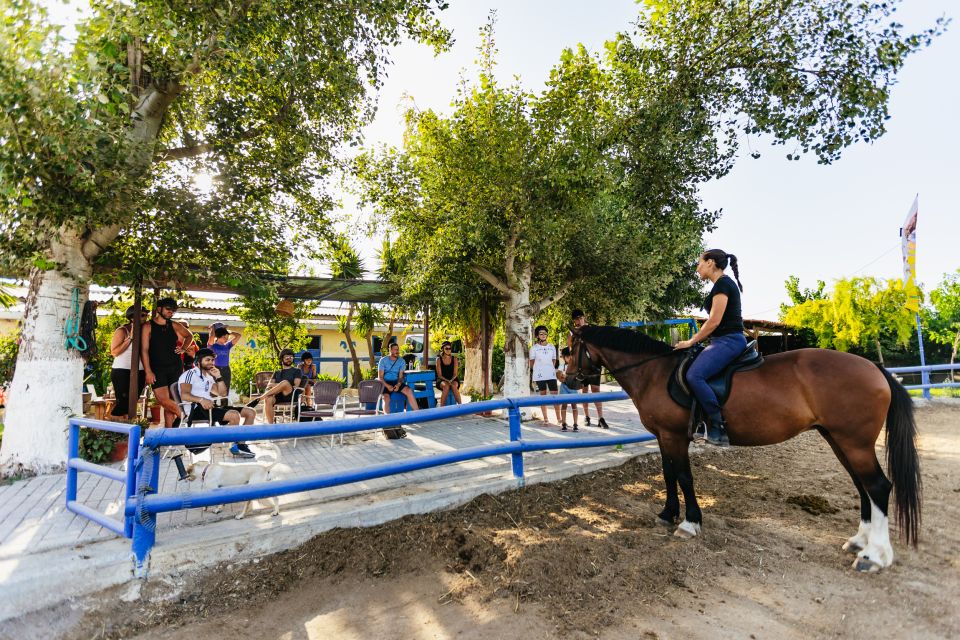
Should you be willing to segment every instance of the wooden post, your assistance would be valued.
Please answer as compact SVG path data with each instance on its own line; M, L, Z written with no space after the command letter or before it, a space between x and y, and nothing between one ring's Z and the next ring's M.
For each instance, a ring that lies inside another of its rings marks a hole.
M429 308L428 304L424 309L424 352L422 364L422 370L430 370L429 362L430 346L430 331Z
M483 393L484 397L490 396L490 382L489 331L489 316L488 305L486 296L482 297L481 304L481 365L483 380Z
M130 368L129 399L127 410L128 419L132 422L136 422L137 412L137 404L139 400L139 372L141 360L140 356L142 329L141 317L142 299L142 282L138 279L134 285L134 313L132 322L132 334Z

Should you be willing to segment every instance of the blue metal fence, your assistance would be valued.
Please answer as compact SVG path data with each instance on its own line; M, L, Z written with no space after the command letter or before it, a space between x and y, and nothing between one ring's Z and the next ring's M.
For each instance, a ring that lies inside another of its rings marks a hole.
M78 475L81 471L101 476L124 484L126 488L125 497L127 501L134 496L135 478L135 461L138 459L141 429L139 425L133 425L95 420L86 420L76 418L69 420L68 435L68 453L66 487L66 506L68 510L83 516L118 534L129 538L133 536L133 519L125 513L123 521L116 520L81 503L77 499ZM128 443L126 473L110 467L92 463L79 457L80 431L83 428L103 430L127 435Z
M912 384L904 385L907 390L922 390L924 398L931 399L930 389L939 388L960 388L960 383L952 381L951 377L940 382L930 382L930 373L949 372L960 370L960 363L953 364L935 365L887 368L891 373L913 375L919 374L921 377L921 385Z
M123 525L76 502L76 475L68 476L68 508L132 540L136 576L146 576L150 552L156 541L156 513L254 500L330 487L492 456L511 455L512 473L522 486L524 476L523 453L541 450L623 445L653 440L653 435L646 433L627 436L610 436L569 439L523 440L521 433L521 409L525 407L588 402L603 402L627 399L625 392L509 398L442 407L422 411L311 423L296 423L184 429L148 429L144 435L142 446L137 450L135 442L139 437L139 428L93 420L71 419L71 440L81 427L127 432L131 441L126 478L126 500ZM158 495L160 459L160 448L169 446L207 444L225 442L299 438L355 432L442 420L496 410L508 410L510 443L479 446L445 453L391 462L362 468L258 484L171 495ZM71 444L70 469L87 470L88 463L77 458L78 449ZM115 470L101 467L95 471L118 480L122 474Z

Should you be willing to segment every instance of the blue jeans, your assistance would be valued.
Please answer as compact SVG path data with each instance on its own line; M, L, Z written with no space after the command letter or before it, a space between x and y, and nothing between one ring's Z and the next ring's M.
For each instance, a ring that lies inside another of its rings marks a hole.
M726 366L746 349L746 339L742 333L735 333L711 338L710 343L691 365L686 374L686 379L690 387L709 419L717 420L721 419L721 408L713 390L706 381L721 372Z

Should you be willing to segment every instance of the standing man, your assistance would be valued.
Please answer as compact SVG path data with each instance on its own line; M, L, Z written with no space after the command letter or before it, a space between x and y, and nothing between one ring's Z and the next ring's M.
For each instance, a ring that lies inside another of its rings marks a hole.
M144 367L146 383L151 385L158 402L164 409L164 426L169 428L179 425L180 408L170 395L169 386L177 382L183 371L183 363L180 356L184 348L176 346L179 340L186 345L193 341L192 333L181 324L171 319L177 310L177 302L171 298L159 299L153 318L142 328L141 357Z
M225 398L227 391L226 384L221 372L215 364L215 354L210 348L199 349L195 357L195 366L181 375L178 382L181 401L193 403L187 417L187 422L211 420L211 427L214 422L223 425L239 425L242 417L244 425L253 425L256 413L253 408L244 408L215 406L214 395ZM233 444L230 450L233 455L242 458L252 458L256 457L244 442ZM192 453L198 453L207 447L190 447Z
M260 401L264 401L264 408L265 422L273 425L275 417L275 403L299 402L299 397L295 397L294 391L300 389L303 373L299 367L294 367L295 355L293 349L285 348L280 353L281 369L274 372L271 384L260 397L249 402L246 406L251 409L255 408Z
M600 373L585 377L583 387L584 393L588 390L593 393L598 393L600 390ZM572 313L572 319L574 328L584 327L587 323L584 312L579 309L575 309ZM604 429L608 429L609 427L603 416L603 408L601 402L594 403L598 417L598 426ZM587 403L582 403L585 419L585 424L590 427L591 423ZM568 348L570 348L572 332L568 336Z
M551 395L558 394L558 387L556 373L558 362L557 347L547 342L548 332L546 326L540 325L535 330L536 343L531 347L529 355L533 373L533 379L538 389L540 395L547 395L548 389ZM559 406L554 405L558 425L562 422ZM549 424L545 405L541 407L544 422Z

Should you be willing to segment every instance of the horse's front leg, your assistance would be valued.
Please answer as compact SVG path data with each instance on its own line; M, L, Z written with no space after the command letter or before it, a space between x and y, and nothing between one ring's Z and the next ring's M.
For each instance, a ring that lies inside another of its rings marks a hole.
M657 517L657 523L663 526L672 527L676 524L680 512L680 508L677 487L677 479L678 475L676 466L670 457L665 454L662 443L661 444L661 453L663 473L666 489L666 500L664 508Z
M688 442L685 431L683 434L670 434L661 441L661 450L665 463L669 458L669 464L675 468L677 481L684 496L685 510L685 519L677 528L674 533L675 536L684 539L691 539L701 534L702 514L696 498L688 451Z

